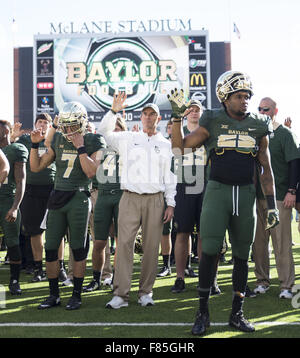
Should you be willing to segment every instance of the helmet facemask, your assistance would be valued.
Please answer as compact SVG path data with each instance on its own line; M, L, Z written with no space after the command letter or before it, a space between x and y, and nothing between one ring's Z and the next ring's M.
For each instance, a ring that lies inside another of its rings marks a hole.
M64 105L58 116L58 131L62 133L63 137L64 136L70 143L71 141L70 137L75 134L79 133L83 135L87 132L87 127L88 121L87 116L87 112L84 106L77 102L69 102Z
M236 92L241 91L248 91L252 97L253 91L251 79L247 74L239 72L233 71L229 71L221 75L217 82L216 87L216 94L219 101L221 103L225 102L229 95Z

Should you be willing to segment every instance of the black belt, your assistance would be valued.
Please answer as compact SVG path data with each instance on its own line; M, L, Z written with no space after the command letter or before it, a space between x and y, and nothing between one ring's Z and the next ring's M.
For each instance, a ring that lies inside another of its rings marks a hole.
M107 188L107 190L103 189L99 189L98 191L98 195L109 194L114 195L119 193L123 191L120 189L112 189L108 190Z

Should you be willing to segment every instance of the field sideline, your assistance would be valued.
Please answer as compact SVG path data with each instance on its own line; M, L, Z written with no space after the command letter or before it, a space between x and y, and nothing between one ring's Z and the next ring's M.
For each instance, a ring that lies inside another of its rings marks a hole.
M21 285L23 292L21 296L12 296L6 291L5 298L5 307L0 306L0 338L97 338L120 339L125 338L168 339L194 339L190 332L198 305L197 292L197 278L186 278L186 291L180 294L174 294L170 292L176 276L174 267L172 275L166 278L157 278L154 288L155 307L141 307L137 302L137 290L139 274L140 257L136 254L134 268L132 290L129 303L129 307L118 310L111 310L105 309L105 305L112 297L111 290L106 288L82 295L82 308L77 311L66 311L65 306L73 288L62 286L60 290L62 302L61 306L50 310L42 311L37 310L37 306L48 294L48 282L30 283L32 276L21 272ZM266 294L252 298L246 298L244 309L245 315L255 326L257 330L253 333L242 333L228 326L231 302L231 279L232 265L226 262L219 265L218 282L222 291L221 295L212 297L210 301L211 325L205 338L300 338L300 309L292 306L291 300L283 300L278 298L279 292L277 275L273 253L271 259L271 270L272 280L270 289ZM298 223L293 220L293 248L296 272L296 285L300 285L300 238L297 228ZM7 289L9 266L0 264L0 283ZM253 290L255 282L255 277L253 271L254 266L253 262L249 261L249 285ZM91 278L91 250L90 248L85 285ZM231 257L230 247L226 254L227 262ZM2 260L6 253L1 251L0 257ZM68 258L68 244L65 251ZM197 270L197 264L193 268ZM300 306L300 297L298 301Z

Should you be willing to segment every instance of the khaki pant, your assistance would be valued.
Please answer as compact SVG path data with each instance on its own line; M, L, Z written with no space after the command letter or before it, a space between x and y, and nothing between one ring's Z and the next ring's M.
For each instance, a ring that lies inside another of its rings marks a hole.
M292 250L291 219L292 209L285 208L282 201L277 201L277 207L279 211L279 215L280 223L275 228L268 231L265 230L267 211L266 200L257 200L257 227L255 239L253 246L253 253L255 264L255 273L258 285L263 285L270 286L269 253L269 237L271 235L278 276L280 283L280 289L291 289L294 284L295 276L295 271Z
M114 294L128 300L130 291L133 267L134 253L134 246L136 235L140 226L142 227L142 239L143 257L141 267L138 296L140 297L146 294L152 293L152 289L156 278L159 250L163 225L164 201L163 193L151 194L149 195L132 193L124 191L119 206L118 229L118 236L117 253L115 266L114 285Z

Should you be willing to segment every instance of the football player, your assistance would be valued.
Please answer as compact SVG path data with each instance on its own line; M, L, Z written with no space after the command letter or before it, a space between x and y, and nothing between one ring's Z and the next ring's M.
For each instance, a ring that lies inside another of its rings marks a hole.
M12 128L10 123L4 120L0 120L0 147L8 160L10 167L9 174L0 187L0 226L2 227L7 247L7 252L10 263L10 278L9 289L11 294L16 295L21 295L21 289L19 283L19 279L21 263L21 253L19 244L20 222L20 212L19 207L24 195L26 180L26 163L28 159L28 151L24 145L19 143L11 143L11 132Z
M175 173L177 174L178 180L176 189L177 193L175 198L176 202L176 206L174 212L174 225L176 229L175 252L175 259L177 277L174 286L170 289L174 293L179 293L185 290L184 276L197 277L190 266L191 256L191 235L196 227L198 238L198 244L200 244L199 237L199 222L202 204L202 200L204 187L204 170L206 163L206 153L204 147L202 146L194 151L191 150L183 156L179 155L175 155ZM199 121L203 108L200 102L193 100L188 107L190 110L187 116L187 125L183 127L183 134L187 135L199 126ZM187 260L190 265L186 269Z
M252 82L247 74L235 71L229 71L220 76L216 85L216 92L218 99L222 105L221 109L204 111L199 122L199 128L183 138L181 126L187 108L182 91L173 90L169 97L173 112L177 118L173 120L172 137L172 146L174 151L180 149L184 154L184 148L196 148L204 144L211 164L209 178L204 196L200 224L200 235L202 242L202 253L199 265L199 308L192 331L193 335L203 335L210 324L208 305L210 290L214 274L216 257L221 250L226 229L230 234L234 265L232 277L233 285L233 294L232 309L229 320L229 325L246 332L254 332L254 326L244 318L242 307L244 299L248 275L248 260L249 252L254 236L256 213L255 205L256 191L254 184L254 172L256 161L261 165L260 178L261 184L268 203L267 228L276 226L279 221L274 191L274 182L268 146L268 136L272 130L270 118L260 114L248 113L248 106L253 93Z
M32 131L31 136L32 145L30 153L30 164L32 172L39 172L55 161L56 171L54 190L51 194L48 203L47 225L45 238L46 268L50 291L50 296L38 306L39 310L56 306L60 304L58 281L59 272L58 251L62 238L68 229L70 237L70 245L74 258L74 264L73 293L65 309L72 310L80 308L81 304L81 293L85 270L88 243L86 239L90 210L89 189L90 179L96 175L96 158L98 150L104 146L104 141L101 136L91 133L86 134L87 120L86 108L77 102L65 103L59 114L58 121L58 129L47 152L39 158L38 153L39 144L44 139L44 135L40 129Z
M93 275L93 279L88 285L84 287L83 292L89 292L100 288L101 275L104 267L104 262L110 257L104 255L111 224L114 223L115 238L117 239L118 226L118 214L119 202L123 192L120 187L120 176L119 171L120 169L119 156L112 148L108 147L108 148L103 149L102 156L97 171L96 177L98 184L98 194L94 210L94 243L92 255ZM122 117L118 114L114 132L119 132L127 130L125 122Z
M30 164L28 160L26 167L26 186L24 196L20 208L22 216L22 230L25 236L29 236L31 244L34 261L34 276L31 282L37 282L47 279L42 267L43 253L43 240L42 235L44 230L40 228L40 226L46 211L48 198L53 188L55 173L56 169L54 163L39 173L35 173L30 170ZM46 113L41 113L36 116L35 125L35 129L41 129L46 137L52 123L52 119L50 115ZM21 135L16 142L24 144L29 152L32 146L30 135L26 133ZM39 155L42 155L46 150L45 141L43 140L39 146Z
M4 182L7 177L9 173L10 168L9 163L5 155L1 149L0 150L0 187L3 182Z

